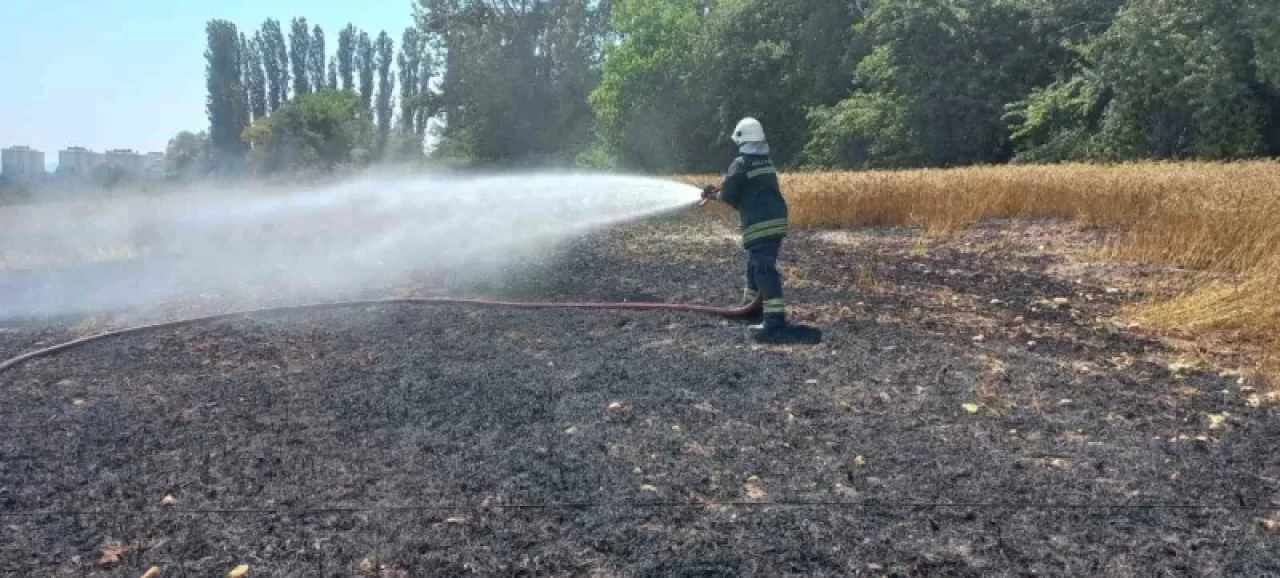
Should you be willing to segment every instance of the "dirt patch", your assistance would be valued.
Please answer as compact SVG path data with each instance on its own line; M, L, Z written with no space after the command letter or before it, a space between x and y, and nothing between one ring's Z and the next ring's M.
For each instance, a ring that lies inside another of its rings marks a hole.
M754 346L743 325L695 315L388 307L262 316L98 342L0 375L0 575L139 576L155 565L167 575L222 575L244 563L254 575L848 576L1133 575L1268 575L1280 567L1273 513L1280 509L1280 426L1274 405L1250 403L1256 384L1216 369L1169 366L1169 346L1112 322L1126 294L1106 291L1113 279L1065 278L1055 273L1072 257L1034 250L1016 238L983 229L919 246L918 235L898 229L842 233L798 232L783 247L798 319L822 324L827 340L817 347ZM734 239L663 242L701 227L732 227L731 215L694 213L611 232L546 255L546 262L506 278L455 286L427 276L383 292L452 290L479 296L568 300L665 300L728 304L740 298L741 254ZM5 328L0 349L12 353L58 339L80 320ZM174 315L181 304L111 317L117 324Z

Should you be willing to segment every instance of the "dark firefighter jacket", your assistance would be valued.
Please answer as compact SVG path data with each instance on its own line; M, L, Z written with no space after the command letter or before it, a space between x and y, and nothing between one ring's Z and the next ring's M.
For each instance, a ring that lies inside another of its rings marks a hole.
M788 228L788 208L781 193L776 171L770 158L764 155L742 154L731 163L717 198L739 211L743 246L747 248L762 241L779 239L786 236Z

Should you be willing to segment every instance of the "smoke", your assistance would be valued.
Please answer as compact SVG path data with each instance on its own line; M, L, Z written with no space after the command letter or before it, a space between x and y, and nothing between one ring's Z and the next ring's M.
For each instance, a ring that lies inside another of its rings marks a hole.
M384 293L411 276L444 279L475 279L502 273L550 254L557 245L591 231L688 205L697 199L696 190L682 183L640 177L584 174L515 174L483 177L433 176L368 176L309 190L208 189L164 196L23 206L0 210L0 319L106 312L146 306L168 300L216 299L267 300L273 303L338 299L376 288Z

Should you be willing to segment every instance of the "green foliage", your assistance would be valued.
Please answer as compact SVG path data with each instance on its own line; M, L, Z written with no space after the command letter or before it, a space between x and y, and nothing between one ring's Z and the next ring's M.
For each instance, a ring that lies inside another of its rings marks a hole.
M601 140L608 153L627 166L655 170L687 170L722 169L733 149L727 135L742 116L755 116L765 124L776 163L794 165L809 135L806 119L810 107L834 103L847 93L856 38L848 32L861 16L857 3L814 0L740 0L715 4L708 10L705 2L690 0L631 0L614 5L613 31L620 41L606 50L601 84L591 95Z
M1268 87L1268 42L1271 36L1257 25L1276 15L1276 11L1251 2L1219 0L1128 0L1116 14L1110 28L1080 42L1070 77L1039 89L1009 107L1012 135L1019 144L1018 160L1034 162L1076 159L1204 158L1211 159L1239 158L1277 151L1280 105L1273 87Z
M420 53L417 76L418 85L415 98L416 114L413 125L413 130L420 143L425 139L430 118L438 113L439 99L431 85L436 73L429 43L426 38L420 38L419 47Z
M1258 84L1255 88L1258 97L1267 111L1265 116L1264 137L1268 155L1280 155L1280 3L1263 1L1250 1L1245 3L1242 19L1248 29L1249 39L1253 42L1254 62Z
M1118 13L1112 26L1092 48L1101 82L1115 94L1105 112L1100 137L1106 156L1122 159L1187 157L1222 158L1245 156L1261 152L1263 145L1261 129L1263 109L1250 86L1251 77L1248 36L1238 33L1240 13L1219 0L1130 0Z
M253 144L252 165L261 175L301 171L332 171L342 166L364 164L370 161L374 134L374 129L367 110L363 105L358 95L348 92L324 91L306 94L287 103L268 117L257 121L244 132L244 139Z
M688 90L687 80L691 80L693 43L699 31L702 0L615 0L611 16L612 32L620 40L605 47L600 84L590 94L589 99L605 149L628 165L644 168L682 167L680 136L688 126L683 120L689 119L700 100Z
M617 160L609 151L600 139L586 149L582 151L576 156L575 163L578 168L593 170L611 170L617 168L618 165Z
M783 2L772 0L745 0L723 3L705 16L694 44L693 78L706 111L698 111L696 139L687 155L698 165L722 166L727 152L733 151L729 133L742 116L753 116L765 124L774 161L786 167L795 164L809 135L806 119L808 109L845 96L851 75L847 65L852 48L847 32L860 17L850 4L810 0Z
M1056 81L1048 86L1035 88L1028 97L1008 105L1005 118L1010 124L1010 137L1018 146L1017 160L1024 162L1060 162L1069 160L1095 158L1098 153L1093 135L1097 128L1102 99L1097 83L1084 76L1075 76L1065 81Z
M239 138L240 132L249 122L247 91L242 83L240 37L233 23L223 20L211 20L207 25L206 73L207 99L206 110L210 124L209 138L214 166L221 171L237 171L242 164L247 148Z
M416 117L422 106L422 100L418 98L418 92L421 87L418 76L421 71L421 64L424 46L424 40L416 28L411 27L404 30L401 47L398 59L398 65L400 81L401 133L405 135L416 135Z
M813 115L813 131L823 139L810 147L810 162L821 164L884 166L956 165L980 162L996 162L1009 158L1012 147L1003 117L1005 105L1050 79L1049 70L1062 56L1060 49L1034 28L1034 15L1019 4L978 0L883 0L858 28L874 46L855 68L853 100L847 106ZM843 152L867 151L868 158L838 156Z
M338 70L338 76L341 82L340 90L347 91L355 90L353 83L353 61L355 53L355 45L357 37L357 32L354 26L350 23L340 31L339 35L337 52L335 56Z
M379 80L377 98L375 111L378 129L378 136L376 149L381 157L386 149L391 127L393 108L392 99L395 79L391 72L391 66L394 59L394 51L393 42L387 32L381 31L376 42L376 62Z
M430 51L418 66L443 69L438 95L425 88L426 73L418 73L420 104L442 114L446 121L437 150L439 155L465 155L476 162L514 164L550 163L560 165L573 165L575 155L589 144L592 133L592 115L586 96L599 79L599 53L610 3L591 0L537 0L515 3L493 0L420 0L417 12L418 28ZM425 118L416 122L418 132L425 133Z
M374 73L376 64L373 44L367 33L362 31L357 37L355 49L355 65L358 72L359 84L359 90L364 108L371 110L372 100L374 89Z
M289 82L289 62L283 34L278 21L268 18L264 23L260 32L263 62L266 79L267 91L267 112L275 110L288 98Z
M245 43L242 34L242 59L244 80L248 94L249 106L252 118L261 118L267 115L267 87L263 64L263 52L260 34L256 34L252 41Z
M911 131L911 104L894 95L871 93L860 93L829 107L817 107L811 110L808 118L814 130L803 151L802 157L806 166L825 168L836 167L868 168L922 165L924 154L920 147L919 139Z
M466 128L455 128L448 130L447 138L441 138L432 152L433 160L444 161L449 164L465 164L472 163L477 156L473 138Z
M425 159L422 140L412 133L398 132L389 136L384 160L393 163L412 163L421 161Z
M1253 0L1246 2L1242 11L1242 18L1253 45L1258 78L1269 85L1272 90L1280 89L1280 3L1263 0Z
M211 165L208 134L204 132L194 133L187 131L182 131L169 140L166 149L166 174L168 178L178 180L188 180L198 178L208 173Z
M295 98L310 92L310 86L309 63L311 55L311 38L305 18L293 18L289 41L289 57L293 74L294 89L293 93Z
M481 163L570 165L669 172L722 170L734 152L728 134L740 117L753 116L764 122L775 162L782 166L869 168L1152 158L1233 158L1280 153L1280 3L1258 0L488 0L415 0L414 25L404 31L399 55L385 31L374 39L349 24L339 32L336 54L326 63L324 32L296 17L286 46L278 21L267 20L249 42L238 36L237 58L210 59L210 143L216 160L237 157L229 132L286 106L291 78L296 98L311 92L349 91L372 122L371 157L398 161L420 159L430 119L437 119L435 156ZM310 166L328 166L323 148L305 139L303 111L295 107L269 122L256 122L243 134L258 146L279 128L294 142L312 143L272 154ZM243 98L230 96L238 81Z
M322 28L317 24L314 28L311 36L307 62L308 73L312 90L319 91L333 88L326 83L326 63L325 40Z
M1232 158L1280 150L1280 5L1252 0L881 0L870 2L623 0L614 5L613 31L619 42L606 48L602 81L590 97L604 149L626 164L657 170L700 170L715 167L725 155L727 130L740 116L757 116L765 123L776 160L785 165L868 167L940 166L1009 161L1055 161L1072 159L1169 157Z

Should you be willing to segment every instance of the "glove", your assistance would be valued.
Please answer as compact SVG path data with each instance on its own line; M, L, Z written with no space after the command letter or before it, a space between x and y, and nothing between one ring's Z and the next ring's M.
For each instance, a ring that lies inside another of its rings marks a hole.
M701 196L702 200L706 201L715 199L719 191L715 186L709 185L703 188Z

